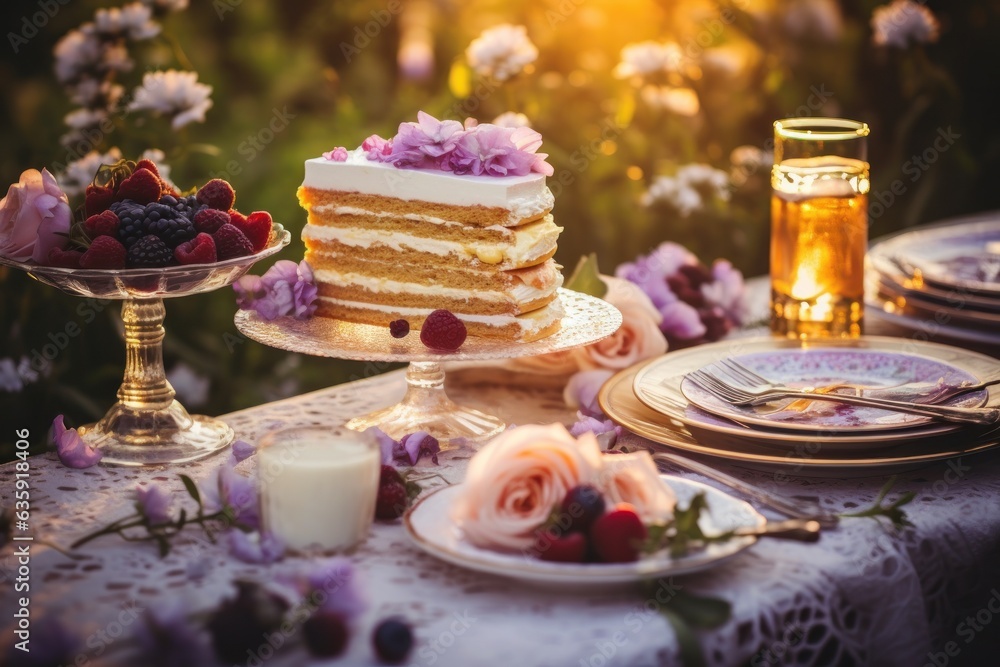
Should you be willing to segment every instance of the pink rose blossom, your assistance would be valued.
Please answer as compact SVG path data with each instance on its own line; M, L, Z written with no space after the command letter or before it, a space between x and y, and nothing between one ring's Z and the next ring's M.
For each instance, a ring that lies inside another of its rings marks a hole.
M676 502L675 494L661 481L655 464L648 451L639 451L631 453L603 456L603 465L597 480L597 485L603 493L608 504L627 503L635 507L637 513L644 523L662 523L672 518Z
M346 148L342 146L340 146L331 151L322 154L325 159L336 162L346 162L348 158L348 152Z
M640 361L664 354L667 349L667 343L660 329L662 317L649 298L641 289L629 281L602 275L601 280L609 287L604 299L622 312L623 324L611 337L573 351L581 370L603 369L622 370Z
M10 186L7 194L0 202L0 254L16 261L33 260L37 263L45 263L52 248L64 248L67 242L72 218L67 196L59 187L54 177L45 168L41 172L30 168L21 174L19 182Z

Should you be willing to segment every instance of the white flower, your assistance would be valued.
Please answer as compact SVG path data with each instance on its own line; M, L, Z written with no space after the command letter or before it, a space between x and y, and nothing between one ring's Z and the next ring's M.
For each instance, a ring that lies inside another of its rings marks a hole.
M164 13L181 11L188 8L189 0L142 0L143 4L155 11L159 13Z
M686 184L726 202L730 197L730 182L729 175L724 171L714 168L709 165L696 163L686 165L680 168L676 174L676 178Z
M121 152L117 147L113 147L108 152L103 154L95 150L88 153L81 158L67 165L65 171L56 176L60 186L67 195L71 197L81 193L91 184L99 168L105 164L112 164L123 158Z
M832 42L839 40L843 32L843 19L839 5L833 0L794 0L784 12L784 23L789 32L800 38L817 38L823 41Z
M538 50L528 37L526 27L507 24L502 24L486 30L470 44L466 50L466 57L471 67L480 75L494 78L499 81L505 81L522 72L526 67L537 59Z
M110 109L115 107L124 93L124 87L105 81L100 81L89 78L81 81L70 89L70 97L73 102L84 107L101 107Z
M124 36L131 40L138 41L148 39L160 33L160 26L152 18L152 10L140 2L135 2L120 8L98 9L94 17L93 29L98 34L105 37L113 37Z
M208 398L210 383L210 379L194 371L190 366L181 362L175 365L167 375L167 380L174 389L181 403L185 404L191 407L197 407L205 404Z
M122 44L117 44L113 45L106 45L101 55L101 65L104 70L109 71L126 72L131 70L134 64L129 56L127 48Z
M876 45L888 46L904 49L912 44L936 42L939 36L939 22L929 9L910 0L894 0L891 4L882 6L875 9L872 16L873 40Z
M102 109L96 109L80 108L69 113L63 118L66 125L74 129L79 129L95 127L101 124L107 117L107 112Z
M680 116L691 117L697 115L700 109L700 102L696 91L687 87L659 86L650 84L644 86L640 91L640 96L646 104L653 108L663 109Z
M100 41L95 35L79 30L73 30L58 41L54 48L56 77L62 84L75 80L83 73L95 67L102 61L102 46Z
M529 127L531 126L528 118L524 113L506 112L495 118L492 122L493 125L510 128Z
M198 73L169 70L165 72L152 72L144 75L142 86L136 89L133 100L129 108L133 110L149 110L172 117L172 127L176 130L194 121L204 122L206 112L213 104L210 98L212 87L197 81Z
M641 199L641 203L646 207L658 203L664 203L675 209L681 217L687 217L703 208L707 199L715 199L728 202L731 194L729 188L730 181L727 173L704 164L689 164L680 168L674 176L657 176Z
M730 178L735 185L743 185L753 175L770 168L773 163L773 153L764 150L752 145L743 145L732 150L730 154L731 171Z
M661 72L668 73L680 71L683 57L681 49L676 43L662 43L650 41L626 45L622 50L620 58L621 62L616 66L614 73L617 78L646 77Z

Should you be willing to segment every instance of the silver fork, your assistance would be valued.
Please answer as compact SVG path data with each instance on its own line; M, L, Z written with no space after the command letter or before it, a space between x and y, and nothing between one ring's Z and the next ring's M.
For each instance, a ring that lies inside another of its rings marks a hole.
M703 369L694 371L687 376L693 382L708 392L726 402L738 406L752 406L787 398L828 401L878 408L930 417L954 422L980 424L993 424L1000 421L1000 408L968 408L910 403L885 399L839 394L825 394L809 392L787 387L760 385L737 386L733 381L733 376L720 371L721 367L713 363Z
M919 405L926 405L939 404L956 397L967 393L976 392L1000 384L1000 373L977 383L952 387L936 392L930 392L923 394L916 394L923 396L932 396L934 400ZM775 389L787 387L771 381L758 374L744 365L732 359L722 359L717 364L734 375L741 378L750 385L758 385Z

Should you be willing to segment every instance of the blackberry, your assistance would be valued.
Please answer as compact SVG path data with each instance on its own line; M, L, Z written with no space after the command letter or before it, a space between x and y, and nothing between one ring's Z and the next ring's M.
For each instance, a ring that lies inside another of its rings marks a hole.
M186 197L176 197L172 195L165 195L160 198L158 203L166 205L173 209L179 214L193 222L195 215L201 210L208 207L198 202L195 195L191 195Z
M179 213L174 209L166 205L158 203L151 203L144 208L146 233L157 236L171 248L175 247L186 241L193 239L196 233L193 222Z
M125 247L129 248L137 241L148 233L144 209L145 207L130 200L124 200L113 204L108 208L119 217L120 223L118 233L118 238Z
M155 268L169 265L173 258L173 253L166 243L158 237L153 235L148 235L136 241L127 251L127 265L131 268Z

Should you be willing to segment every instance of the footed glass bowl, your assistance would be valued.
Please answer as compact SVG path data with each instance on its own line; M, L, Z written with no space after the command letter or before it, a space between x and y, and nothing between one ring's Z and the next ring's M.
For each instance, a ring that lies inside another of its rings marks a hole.
M175 392L166 378L162 355L165 309L163 299L180 297L207 292L229 285L246 273L254 263L276 254L290 242L290 232L275 223L270 244L258 253L211 264L116 270L82 269L42 266L27 262L16 262L0 256L0 264L24 271L34 279L73 295L90 298L121 300L126 350L126 363L123 382L118 392L118 400L99 422L78 428L83 440L102 451L102 463L129 466L160 465L196 460L223 449L233 441L235 432L226 424L211 417L193 416L175 399Z

